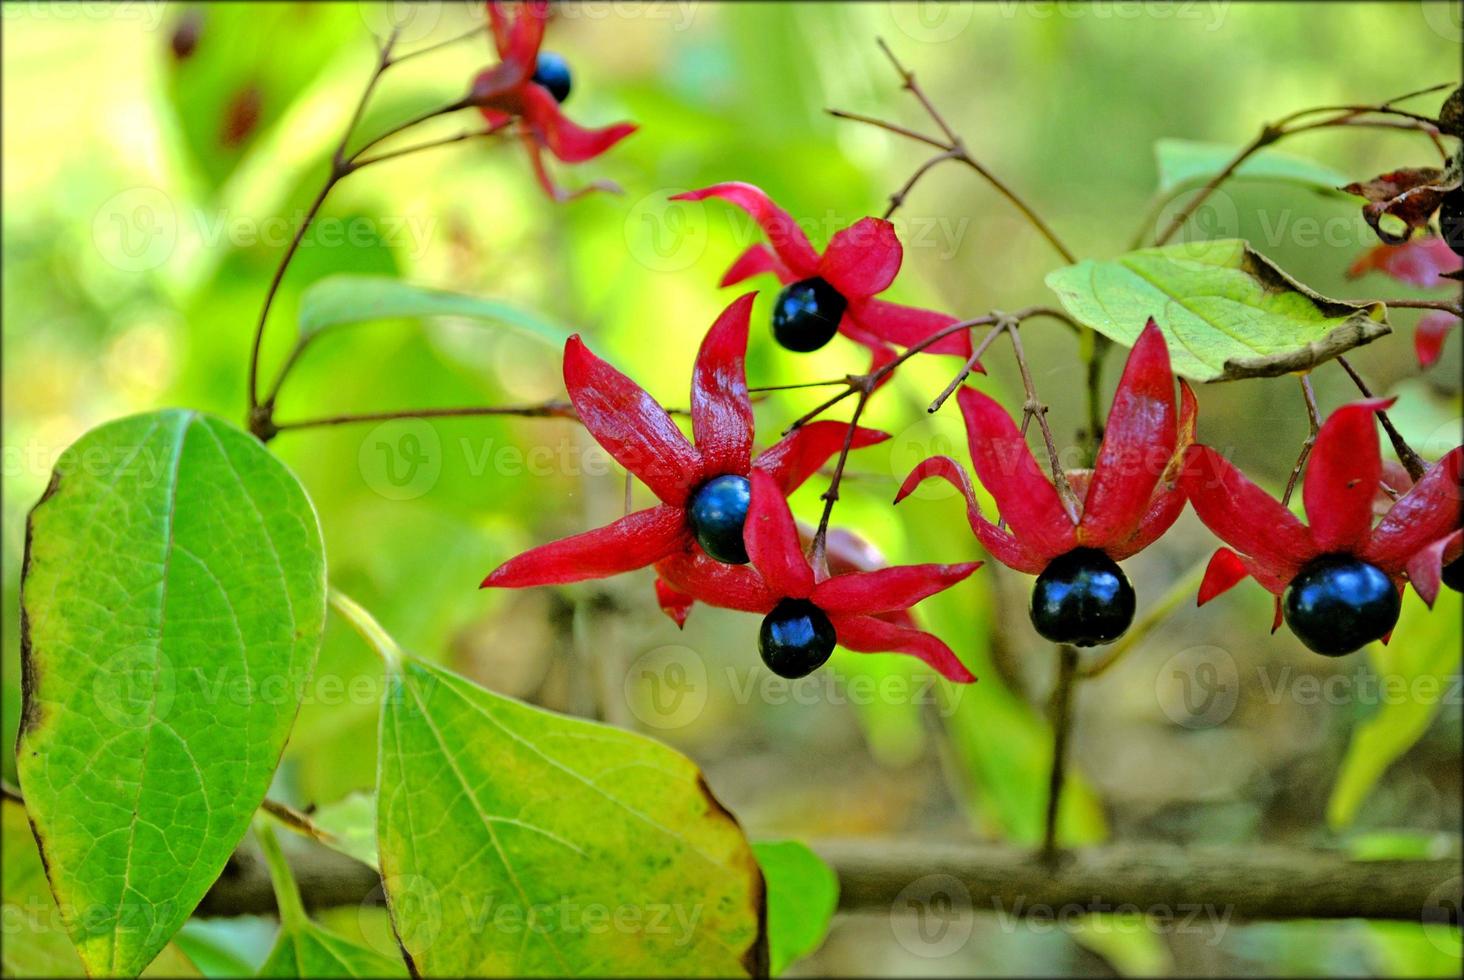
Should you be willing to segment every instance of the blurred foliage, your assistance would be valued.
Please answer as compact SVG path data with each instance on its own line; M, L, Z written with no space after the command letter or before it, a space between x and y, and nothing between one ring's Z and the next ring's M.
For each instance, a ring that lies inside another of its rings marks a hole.
M383 275L494 299L578 331L666 403L685 403L688 368L705 327L729 298L714 282L751 234L725 207L668 208L669 193L726 178L756 182L809 225L814 241L882 204L922 158L919 147L823 114L826 105L927 125L871 41L881 35L911 64L975 155L1016 185L1081 256L1114 256L1152 215L1157 138L1240 145L1266 120L1310 104L1382 99L1458 76L1458 26L1427 5L1179 4L650 4L566 6L550 37L577 71L570 115L588 125L630 117L642 130L605 157L562 175L567 183L609 176L626 189L553 208L539 194L517 147L469 144L432 151L355 174L335 191L283 284L265 347L266 379L291 345L302 290L331 273ZM1043 713L1055 660L1026 625L1024 578L991 566L920 611L982 678L969 689L940 688L912 661L840 653L815 686L774 686L755 659L753 618L699 607L681 634L655 610L648 576L524 594L477 592L481 575L520 548L618 516L624 481L580 429L564 421L469 419L285 433L272 445L304 481L322 516L333 583L359 599L406 645L505 694L642 729L692 754L753 835L902 834L1035 838L1051 737ZM3 45L4 176L3 740L13 741L18 707L16 592L25 518L60 451L90 426L129 412L179 404L242 418L248 337L267 281L369 71L386 4L252 4L6 5ZM1321 663L1282 631L1268 637L1269 601L1249 584L1202 610L1184 609L1077 698L1076 787L1064 814L1064 837L1320 843L1341 760L1387 710L1363 694L1376 671L1424 670L1457 679L1458 617L1432 617L1426 640L1402 628L1385 654ZM933 965L857 923L838 925L809 971L1096 972L1100 971L1457 973L1458 961L1418 927L1301 923L1162 935L1170 959L1156 959L1149 930L1123 950L1110 937L1070 944L986 917L960 953ZM450 320L369 323L320 337L285 386L279 419L414 406L541 400L562 394L557 363L534 340ZM1041 280L1057 264L1045 243L988 187L956 168L934 170L899 212L907 259L893 298L971 315L1050 300ZM954 498L918 497L890 510L896 479L929 451L964 451L955 412L923 413L954 365L926 358L897 379L866 416L896 439L854 457L836 522L863 531L893 562L979 557ZM275 792L295 804L328 803L373 784L379 664L334 618ZM1338 298L1417 295L1380 279L1346 282L1342 270L1372 239L1351 201L1259 179L1227 186L1202 231L1241 238L1320 293ZM1384 767L1349 832L1459 832L1458 698L1409 721L1420 738ZM1278 490L1307 429L1295 381L1279 378L1203 389L1201 435ZM1415 378L1409 311L1397 312L1395 332L1352 359L1378 390L1405 392L1398 422L1433 452L1458 442L1460 343L1429 374ZM489 54L477 39L394 68L364 116L366 134L455 96ZM1432 160L1429 143L1405 133L1325 132L1288 140L1283 151L1355 177ZM1082 369L1069 333L1042 325L1025 342L1056 431L1067 441L1083 419ZM865 358L843 339L812 356L791 357L759 333L748 356L754 385L843 376ZM1189 516L1128 568L1143 605L1213 545ZM638 665L667 654L702 670L693 707L671 718L646 709ZM475 4L414 7L403 42L423 46L469 27ZM1199 662L1236 678L1228 712L1195 711L1181 690ZM821 396L793 391L757 406L763 443ZM362 943L391 943L384 923L346 909L323 924ZM273 933L248 920L216 925L257 966ZM981 384L1006 396L1020 387L1000 345ZM1354 396L1340 370L1315 378L1324 409ZM1304 697L1305 680L1343 679L1340 696ZM816 513L817 479L793 501L805 519Z

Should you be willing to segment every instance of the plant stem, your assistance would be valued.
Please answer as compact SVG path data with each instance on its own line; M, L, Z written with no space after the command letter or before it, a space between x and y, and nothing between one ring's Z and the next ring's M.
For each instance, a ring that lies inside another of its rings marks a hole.
M1035 418L1042 433L1054 484L1062 501L1065 511L1076 526L1079 519L1079 510L1076 496L1061 465L1046 415L1048 408L1038 397L1019 335L1020 330L1007 330L1020 371L1026 395L1023 408L1024 426L1028 418Z
M1081 668L1078 675L1080 679L1087 680L1099 676L1108 670L1167 618L1182 602L1194 598L1210 561L1207 555L1193 565L1147 610L1142 618L1133 623L1123 637L1106 648L1102 657L1093 661Z
M579 419L571 403L560 401L548 401L540 404L509 406L475 406L394 410L336 415L279 423L275 428L280 432L370 422L377 422L401 419L494 416L509 416L531 418L554 418Z
M859 389L859 396L847 428L843 444L827 489L821 497L824 505L818 526L810 547L810 560L816 574L827 569L826 550L826 538L833 508L839 497L839 488L856 433L859 420L874 389L874 381L869 381Z
M1054 731L1053 752L1050 767L1041 856L1045 863L1052 863L1056 856L1061 797L1065 784L1072 724L1073 700L1079 653L1071 646L1063 644L1058 646L1058 671L1050 705L1051 719Z
M1409 445L1394 425L1384 410L1378 409L1376 414L1389 438L1400 461L1415 482L1422 478L1427 469L1427 464ZM1375 397L1361 377L1344 357L1339 355L1336 359L1353 381L1365 398Z
M1016 327L1015 321L1004 320L996 324L976 348L958 373L940 394L927 406L927 413L937 412L974 369L982 355L1002 332Z
M1307 410L1309 425L1309 433L1304 441L1281 500L1283 507L1289 503L1301 472L1310 455L1320 429L1320 415L1310 377L1309 372L1299 375Z
M900 76L903 88L912 93L944 136L943 140L928 136L905 127L869 116L833 109L827 110L836 117L868 124L940 150L940 154L923 162L901 190L892 195L886 218L903 202L904 197L920 178L937 164L947 159L959 161L984 179L1021 212L1068 264L1076 263L1077 259L1050 227L1014 190L970 154L961 138L954 131L920 86L913 72L904 65L882 39L877 39L877 44Z

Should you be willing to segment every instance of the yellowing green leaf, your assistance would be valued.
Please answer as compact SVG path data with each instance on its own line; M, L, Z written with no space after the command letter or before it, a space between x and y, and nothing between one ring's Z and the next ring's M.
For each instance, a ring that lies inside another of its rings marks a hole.
M380 723L377 835L383 884L395 931L417 972L423 975L765 975L768 961L764 878L737 821L713 796L696 766L679 752L644 736L522 704L406 655L365 610L337 592L331 602L382 656L391 671Z
M4 940L0 944L0 974L6 977L86 977L82 962L61 923L23 806L13 799L0 800L0 863L3 867L3 884L0 888L0 899L3 903ZM169 944L142 975L146 977L197 977L199 973L187 956L173 944Z
M793 962L817 950L824 940L838 901L839 885L836 873L804 844L795 841L757 842L753 847L766 882L767 904L767 928L772 976L778 976Z
M119 420L89 432L60 458L47 492L31 513L22 593L25 700L18 749L18 774L66 928L91 974L135 975L160 952L218 876L265 794L289 733L318 645L324 617L324 562L317 516L294 476L253 438L215 419L190 411L170 410Z
M1390 332L1385 310L1380 304L1360 305L1327 299L1301 285L1241 240L1227 239L1136 250L1105 261L1086 260L1050 273L1045 281L1076 320L1121 344L1131 347L1151 316L1165 333L1175 373L1199 382L1275 376L1306 370Z

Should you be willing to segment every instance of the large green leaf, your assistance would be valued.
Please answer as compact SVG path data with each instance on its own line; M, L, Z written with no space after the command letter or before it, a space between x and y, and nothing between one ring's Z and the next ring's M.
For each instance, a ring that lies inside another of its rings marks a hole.
M395 928L416 969L424 975L744 975L765 973L764 882L755 857L735 819L712 795L695 764L670 748L637 734L541 710L492 693L440 668L403 656L368 615L342 597L335 602L393 664L381 722L378 839L384 885Z
M1086 260L1051 272L1045 280L1075 319L1120 343L1130 347L1152 316L1166 335L1175 372L1199 382L1275 376L1307 369L1390 332L1382 304L1361 305L1326 299L1298 283L1240 239L1229 239L1134 250L1107 261Z
M0 799L0 850L3 885L0 889L0 900L3 904L3 940L0 944L0 973L7 977L86 977L82 962L59 920L59 914L23 806L13 799ZM176 945L170 943L142 975L149 977L196 977L200 972Z
M168 410L111 422L88 433L60 457L47 492L31 513L22 586L24 702L17 771L66 927L91 974L136 974L161 950L217 877L264 796L291 728L315 655L324 621L324 563L319 526L312 505L291 473L254 439L222 422L191 411Z
M1159 177L1159 192L1168 193L1187 187L1198 187L1225 168L1240 150L1235 146L1171 138L1157 140L1154 148ZM1354 179L1316 162L1273 149L1266 149L1253 154L1231 175L1231 179L1252 179L1290 183L1331 195L1346 197L1338 188Z
M1375 670L1382 680L1375 689L1395 695L1383 698L1377 711L1357 727L1350 742L1328 802L1327 819L1335 829L1349 825L1381 775L1426 732L1443 700L1447 697L1460 664L1461 595L1449 589L1442 589L1432 612L1411 591L1407 594L1399 623L1388 646L1371 644L1368 652Z
M401 959L390 959L333 933L311 921L306 914L296 882L288 862L270 826L262 819L257 825L257 834L271 875L280 917L280 930L274 946L258 974L262 977L304 978L373 977L406 977L408 972Z
M778 976L793 962L817 950L824 940L838 901L839 885L836 873L807 846L795 841L758 842L752 846L766 881L767 907L767 928L772 976Z
M337 274L317 281L304 291L300 301L299 328L302 339L308 339L322 331L336 326L391 319L410 319L447 316L486 321L505 325L559 347L567 340L568 332L538 315L507 303L413 285L391 277L348 274Z

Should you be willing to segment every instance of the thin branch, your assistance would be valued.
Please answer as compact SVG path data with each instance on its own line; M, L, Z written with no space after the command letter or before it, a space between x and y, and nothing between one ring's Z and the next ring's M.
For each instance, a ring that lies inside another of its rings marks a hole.
M1007 319L997 323L976 348L958 373L940 394L927 407L927 413L936 413L949 398L972 372L987 349L1003 331L1016 328L1018 321Z
M1079 522L1079 511L1077 498L1064 472L1046 416L1048 408L1038 397L1020 337L1020 330L1007 330L1018 365L1026 395L1023 408L1024 426L1028 419L1035 418L1042 433L1054 484L1062 501L1064 508L1075 525Z
M1049 769L1048 794L1044 819L1044 834L1040 853L1045 863L1052 864L1057 856L1057 838L1061 799L1066 777L1069 745L1071 738L1073 704L1078 662L1078 652L1073 646L1063 644L1058 646L1058 671L1050 706L1050 715L1054 733L1053 751Z
M1314 446L1321 424L1320 415L1309 373L1299 375L1307 411L1309 424L1309 433L1304 441L1282 497L1281 502L1284 507L1289 503L1300 475Z
M276 424L279 432L371 422L380 422L400 419L499 416L578 419L573 407L569 402L550 401L538 404L509 406L475 406L394 410L345 414L292 421Z
M839 497L839 488L862 414L874 389L874 383L871 379L858 389L859 397L849 422L844 441L827 489L821 497L824 505L818 526L810 547L810 561L816 573L827 569L826 550L827 534L833 508Z
M1375 412L1389 438L1400 461L1415 482L1421 479L1427 469L1427 464L1409 445L1394 425L1384 410L1380 409ZM1339 355L1336 359L1353 381L1365 398L1375 397L1369 387L1350 364L1345 357Z
M1212 177L1186 205L1178 211L1152 244L1156 247L1164 245L1211 194L1243 165L1253 154L1281 138L1283 131L1275 125L1268 125L1263 127L1259 134L1234 155L1226 166Z
M901 188L890 196L888 206L883 216L887 221L903 203L918 181L927 173L939 164L946 161L960 158L961 154L955 150L947 150L932 157L919 166Z
M390 64L395 65L435 52L476 36L483 33L487 26L486 21L482 21L472 28L452 37L403 54L393 59Z

